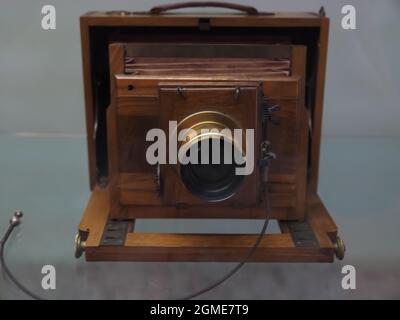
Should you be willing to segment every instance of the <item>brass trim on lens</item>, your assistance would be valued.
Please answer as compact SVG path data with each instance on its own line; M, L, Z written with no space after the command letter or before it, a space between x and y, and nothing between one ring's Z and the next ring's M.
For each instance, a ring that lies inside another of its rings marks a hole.
M177 152L178 162L176 166L175 166L177 173L185 184L181 175L181 169L184 164L181 164L181 159L187 152L189 150L203 140L214 139L223 140L232 145L232 164L236 160L235 156L238 151L242 158L244 165L245 161L246 151L245 141L236 141L234 135L234 129L241 129L235 120L229 116L221 112L215 111L202 111L189 115L180 121L176 128L178 135L182 130L189 129L193 131L189 133L184 141L178 141L178 148ZM226 200L235 194L235 190L231 194L227 194L218 199L208 200L208 201L213 202ZM228 129L230 134L222 131ZM210 130L206 132L201 131L206 129ZM201 164L201 159L198 159L198 163ZM225 163L225 157L221 164Z
M191 129L200 133L197 134L200 135L201 129L217 129L220 131L224 129L230 129L233 137L233 129L240 129L240 127L236 121L228 115L221 112L215 111L202 111L200 112L194 113L186 117L178 123L176 130L179 132L183 129ZM246 150L245 145L245 141L242 143L235 142L235 145L244 145L240 149ZM178 141L178 147L188 142L189 141Z
M219 123L224 126L231 129L240 128L236 121L228 115L218 111L201 111L192 114L188 116L181 120L177 126L177 129L183 128L189 128L197 124L204 122L208 122Z
M178 134L181 130L190 129L196 133L184 141L178 141L178 159L180 159L180 155L190 149L194 145L199 142L206 139L221 139L221 138L230 143L239 151L243 158L246 156L246 146L245 139L239 142L234 139L233 130L236 129L240 129L240 127L234 119L224 113L216 111L202 111L200 112L194 113L186 117L180 121L176 128ZM210 130L217 129L219 132L211 131L205 133L201 133L201 129L208 129ZM232 135L227 135L220 132L224 129L229 129ZM179 161L177 165L180 165Z
M216 139L220 140L222 138L227 142L233 145L233 146L242 156L244 159L245 154L241 145L238 144L234 139L229 136L222 134L218 132L209 132L207 133L199 134L192 138L188 141L181 145L179 149L178 150L178 159L181 159L181 155L182 157L187 151L200 142L204 140L212 139Z

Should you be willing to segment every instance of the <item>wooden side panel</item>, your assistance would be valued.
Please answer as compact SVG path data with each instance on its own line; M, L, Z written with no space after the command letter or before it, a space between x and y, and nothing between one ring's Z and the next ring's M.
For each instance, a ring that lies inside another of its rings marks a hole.
M299 134L299 108L300 106L298 100L270 99L269 102L270 105L280 105L280 110L273 117L274 122L268 122L268 132L267 134L268 138L271 142L271 148L277 157L276 161L272 161L270 170L271 174L280 175L296 175L297 158L298 156L297 146Z
M118 130L119 126L119 120L117 114L117 104L115 90L116 85L115 84L114 74L123 72L124 50L120 44L109 45L110 83L110 88L112 100L110 105L107 110L107 139L108 161L108 173L109 171L108 183L110 202L110 211L112 215L120 211L118 180L120 168L119 167L119 160L120 156L118 147L120 139Z
M312 120L313 125L312 130L311 162L311 170L309 184L312 191L317 194L319 169L320 149L323 109L324 96L325 78L328 48L329 26L329 18L322 18L321 23L320 34L318 48L318 56L317 79L316 89L315 104L313 109Z
M104 228L109 216L109 195L107 189L103 189L96 187L92 192L86 208L82 216L81 221L78 229L82 232L88 233L88 237L86 240L86 245L92 247L98 247L100 243L103 233Z
M119 179L120 201L121 205L151 206L162 206L162 202L159 193L159 187L157 183L155 173L132 173L128 174L120 174Z
M309 141L308 114L305 104L305 84L307 76L306 74L307 48L304 46L294 46L292 53L292 75L299 76L299 97L298 101L299 105L298 110L298 128L297 151L297 157L296 155L297 162L296 169L297 181L296 188L297 186L296 195L296 216L290 216L288 218L305 217L307 187L308 159L308 143Z
M155 177L156 171L156 167L149 164L146 159L146 152L147 148L153 142L146 142L146 135L148 131L154 128L159 128L159 122L157 117L136 115L132 116L118 115L118 126L117 130L119 139L118 140L119 166L119 172L134 173L138 173L142 172L147 173L152 173ZM132 105L140 108L140 104L133 102Z

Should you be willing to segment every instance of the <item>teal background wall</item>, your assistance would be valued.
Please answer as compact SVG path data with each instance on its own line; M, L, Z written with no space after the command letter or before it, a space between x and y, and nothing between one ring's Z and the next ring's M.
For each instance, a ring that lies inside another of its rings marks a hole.
M118 0L113 1L97 0L76 1L46 0L0 0L0 132L14 133L19 132L65 134L84 134L84 119L79 24L79 16L88 10L126 10L145 11L157 4L169 2L165 0L134 1ZM400 115L399 101L400 65L398 58L400 51L400 44L398 32L400 28L400 2L396 0L373 1L369 0L336 1L320 0L252 0L242 2L254 6L263 11L318 11L321 5L325 7L327 14L331 19L331 25L323 133L329 135L348 135L387 136L400 135L399 119ZM57 15L57 30L43 31L41 27L41 7L47 4L55 5ZM347 4L355 5L357 12L357 30L342 30L341 25L341 7Z
M196 290L220 277L233 266L226 263L90 263L73 258L73 240L81 215L89 196L80 48L79 15L89 10L147 10L153 5L168 1L106 1L102 0L70 1L53 0L45 1L0 0L0 233L5 231L14 209L23 209L25 213L23 223L12 237L7 247L7 261L19 279L37 293L51 299L91 299L104 298L135 299L174 298ZM399 58L400 2L396 0L374 1L255 0L242 2L267 11L317 11L323 4L331 21L321 159L319 193L337 223L348 248L345 260L331 264L248 264L230 280L202 298L251 299L312 299L400 298L400 165L400 67ZM138 221L137 228L142 231L159 230L176 232L189 231L259 232L262 221L197 221ZM341 6L352 3L357 9L357 31L345 31L340 27ZM44 32L41 27L41 7L46 4L54 4L57 11L57 30ZM47 264L55 265L57 272L57 290L48 292L41 289L41 267ZM357 269L357 290L343 290L341 286L341 268L348 263ZM0 280L0 299L26 299L23 294L1 275ZM269 232L276 230L273 224Z

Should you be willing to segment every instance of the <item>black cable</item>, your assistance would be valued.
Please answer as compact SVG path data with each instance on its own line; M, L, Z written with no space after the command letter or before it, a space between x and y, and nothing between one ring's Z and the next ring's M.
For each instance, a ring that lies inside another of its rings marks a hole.
M44 299L32 292L19 282L8 267L5 261L5 247L6 243L14 229L14 228L20 224L23 213L20 211L16 211L10 221L8 229L3 237L0 241L0 260L2 268L5 273L12 282L22 291L27 295L33 299L38 300L44 300Z
M265 212L266 214L263 226L257 239L253 246L249 250L242 260L230 271L218 280L206 287L196 292L177 300L187 300L192 299L198 297L203 294L212 290L227 280L235 274L242 266L248 262L251 257L258 248L267 229L269 221L269 217L271 210L269 199L266 199L265 204L266 204L266 208ZM38 300L46 300L32 292L19 282L8 267L5 261L5 255L4 255L6 243L10 236L16 226L20 224L20 221L23 215L21 211L16 211L12 219L10 220L10 224L4 236L0 241L0 261L2 268L11 281L22 291L27 295L33 299Z
M203 294L212 290L227 280L235 274L242 266L248 262L251 257L258 248L261 242L266 231L268 226L271 209L269 200L267 197L266 201L266 214L263 226L256 241L252 247L250 248L248 252L240 262L230 271L218 280L206 287L194 293L184 297L176 300L189 300L198 297Z

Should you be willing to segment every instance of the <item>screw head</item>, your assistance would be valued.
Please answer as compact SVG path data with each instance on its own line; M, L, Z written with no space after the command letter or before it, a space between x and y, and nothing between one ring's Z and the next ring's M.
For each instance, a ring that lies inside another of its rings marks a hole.
M14 212L14 216L18 218L22 218L23 216L23 212L21 210L17 210Z

